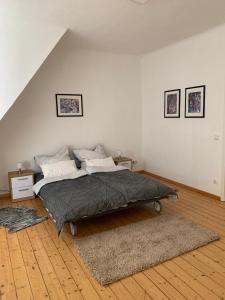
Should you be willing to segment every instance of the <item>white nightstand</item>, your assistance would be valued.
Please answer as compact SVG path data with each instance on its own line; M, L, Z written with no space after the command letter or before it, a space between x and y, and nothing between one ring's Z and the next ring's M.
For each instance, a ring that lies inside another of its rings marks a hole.
M9 172L8 175L10 189L12 201L13 202L35 198L35 196L32 188L34 183L34 174L32 170L25 170L20 173L17 171Z
M119 156L118 157L114 157L113 159L116 165L120 165L128 168L128 169L132 170L133 164L133 159L127 157Z

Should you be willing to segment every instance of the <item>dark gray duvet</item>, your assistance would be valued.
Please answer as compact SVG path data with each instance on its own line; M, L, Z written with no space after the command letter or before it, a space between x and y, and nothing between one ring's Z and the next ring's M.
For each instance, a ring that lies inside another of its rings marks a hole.
M47 184L41 188L39 194L49 212L55 220L58 231L60 232L65 222L77 221L85 216L92 216L99 213L125 206L130 202L135 202L141 200L154 200L176 195L176 191L161 183L148 177L126 170L121 171L105 173L97 173L74 179L69 179Z

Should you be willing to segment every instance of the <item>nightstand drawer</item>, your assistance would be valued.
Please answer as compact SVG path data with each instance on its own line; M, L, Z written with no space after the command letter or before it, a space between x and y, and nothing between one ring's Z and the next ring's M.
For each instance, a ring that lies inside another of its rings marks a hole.
M28 187L26 187L14 188L12 191L12 197L14 201L14 199L25 198L32 197L34 196L34 192L33 191L32 186Z
M31 175L27 175L29 176L24 176L11 178L12 189L14 189L24 187L28 187L33 186L33 176Z

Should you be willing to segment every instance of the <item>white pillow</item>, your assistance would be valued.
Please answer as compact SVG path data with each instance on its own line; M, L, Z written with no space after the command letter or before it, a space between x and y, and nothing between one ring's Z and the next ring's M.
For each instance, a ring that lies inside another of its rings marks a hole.
M81 167L82 169L86 167L86 165L85 160L96 159L100 159L105 158L107 157L104 150L103 146L99 144L99 145L96 146L94 150L88 149L74 149L73 151L75 155L81 162Z
M54 163L59 161L63 161L70 160L69 152L67 147L62 147L57 153L53 155L39 155L35 156L35 161L40 168L41 166L42 165Z
M101 144L98 144L93 151L95 151L97 153L105 155L106 158L106 154L104 148Z
M74 160L68 160L64 161L61 161L49 164L45 164L41 165L41 167L45 180L46 178L63 177L70 177L75 176L75 175L78 171L76 167L75 162Z
M108 158L98 159L85 160L87 168L88 167L114 167L115 165L114 161L113 161L112 157L106 157Z

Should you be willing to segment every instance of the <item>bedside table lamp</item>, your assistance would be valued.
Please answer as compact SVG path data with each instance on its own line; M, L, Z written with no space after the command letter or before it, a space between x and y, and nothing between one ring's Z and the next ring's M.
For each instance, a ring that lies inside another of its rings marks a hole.
M23 163L20 162L18 163L17 164L18 173L21 174L22 173Z

